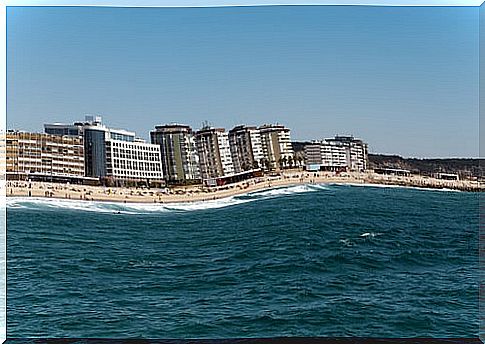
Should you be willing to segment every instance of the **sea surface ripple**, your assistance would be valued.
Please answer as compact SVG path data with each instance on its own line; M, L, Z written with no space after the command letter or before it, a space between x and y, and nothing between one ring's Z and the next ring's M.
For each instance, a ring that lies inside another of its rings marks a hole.
M7 198L8 241L7 284L7 337L82 337L209 338L299 336L422 337L472 337L478 335L478 194L369 186L329 185L303 185L260 191L216 201L175 204L125 204L47 199Z

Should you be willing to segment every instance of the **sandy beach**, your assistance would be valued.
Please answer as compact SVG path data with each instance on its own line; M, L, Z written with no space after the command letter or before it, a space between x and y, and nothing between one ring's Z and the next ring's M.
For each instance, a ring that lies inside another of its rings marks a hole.
M465 191L484 191L484 185L475 181L451 181L419 176L401 177L380 175L372 173L347 173L338 175L323 172L313 173L302 171L285 171L282 175L273 177L269 176L257 178L234 184L218 187L210 188L199 186L193 186L157 189L137 188L120 188L96 186L60 184L55 183L37 182L7 181L6 197L43 197L78 200L119 202L128 203L170 203L189 202L213 200L266 189L279 187L308 184L368 184L395 185L415 187L449 189Z

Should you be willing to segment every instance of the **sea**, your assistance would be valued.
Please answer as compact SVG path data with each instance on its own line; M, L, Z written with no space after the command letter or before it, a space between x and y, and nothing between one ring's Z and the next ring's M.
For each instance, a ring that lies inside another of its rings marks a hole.
M146 338L223 338L300 336L415 337L477 337L479 333L479 271L478 267L479 197L477 193L384 186L319 184L283 187L212 201L177 204L131 204L32 198L7 198L7 337Z

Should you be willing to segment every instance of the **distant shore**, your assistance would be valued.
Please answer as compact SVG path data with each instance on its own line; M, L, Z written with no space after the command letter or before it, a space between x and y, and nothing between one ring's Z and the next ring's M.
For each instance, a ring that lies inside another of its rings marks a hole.
M475 181L451 181L419 176L402 177L381 175L370 173L346 173L338 175L333 173L296 171L283 172L280 176L273 177L267 176L256 178L233 184L211 188L196 186L157 189L112 187L61 184L57 183L11 181L7 181L7 197L42 197L64 199L95 201L106 201L126 203L172 203L206 201L224 198L277 187L311 184L376 184L438 189L447 189L465 191L485 191L484 185Z

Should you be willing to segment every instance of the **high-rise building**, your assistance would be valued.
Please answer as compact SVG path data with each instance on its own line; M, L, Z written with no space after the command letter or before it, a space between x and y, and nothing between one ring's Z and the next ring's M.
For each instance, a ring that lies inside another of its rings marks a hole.
M229 143L228 134L223 128L217 128L205 127L195 133L196 145L199 157L199 162L201 177L204 180L221 177L234 174L234 170Z
M263 155L261 141L261 137L259 131L256 127L247 127L243 125L235 127L229 131L229 142L235 173L239 173L250 170L259 169L262 161Z
M325 145L333 146L339 148L335 149L338 153L336 154L339 159L337 162L343 163L343 153L345 150L345 163L348 170L353 171L364 171L367 169L368 161L368 147L366 143L359 139L357 139L352 136L336 136L333 138L325 140Z
M264 165L266 165L266 169L273 170L279 170L284 167L292 164L293 156L293 151L290 136L290 129L282 125L264 125L258 128L261 136L261 142L263 155Z
M160 145L162 164L165 179L172 182L179 182L196 181L200 180L199 160L195 140L194 134L190 126L177 124L156 126L150 133L152 144Z
M6 134L6 170L8 179L19 179L52 180L56 181L61 180L72 181L75 179L81 179L84 175L84 149L81 137L60 136L41 133L34 133L18 131L8 131Z
M161 159L160 145L148 143L141 139L135 137L135 133L124 130L109 128L99 123L92 123L83 126L85 153L86 176L93 177L109 178L116 182L135 181L143 181L157 183L163 182L163 175Z
M364 171L367 169L368 161L367 144L360 139L356 139L352 136L337 136L334 138L327 139L320 141L315 141L305 146L305 157L307 169L315 169L315 165L319 165L321 169L325 170L340 171L344 170L349 171ZM318 146L320 149L320 159L318 156ZM319 158L321 162L318 163Z
M322 144L319 142L314 141L304 146L304 152L306 165L306 169L310 171L317 170L319 170L322 165Z

